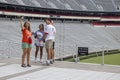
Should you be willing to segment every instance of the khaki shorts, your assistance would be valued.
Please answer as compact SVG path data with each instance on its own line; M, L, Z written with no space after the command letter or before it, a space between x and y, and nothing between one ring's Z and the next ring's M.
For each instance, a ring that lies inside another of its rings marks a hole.
M53 41L51 40L47 40L45 43L45 47L48 48L52 48L53 46Z

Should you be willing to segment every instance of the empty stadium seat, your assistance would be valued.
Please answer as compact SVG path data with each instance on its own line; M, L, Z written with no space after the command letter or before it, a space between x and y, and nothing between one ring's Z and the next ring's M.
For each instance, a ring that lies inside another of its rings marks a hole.
M119 7L120 3L120 1L118 0L0 0L0 2L5 3L15 4L20 5L30 6L37 7L49 8L62 9L75 10L84 11L88 10L89 11L117 11L117 7Z
M77 51L77 47L87 47L89 48L89 52L92 52L101 51L103 46L106 48L104 49L119 49L120 47L120 28L114 27L94 27L90 24L72 23L64 22L66 23L56 22L55 21L55 26L57 30L56 43L55 49L56 55L56 57L69 56L76 52ZM8 49L10 49L10 53L8 50L5 54L13 57L21 57L22 52L21 45L21 33L20 26L18 21L12 21L0 20L0 25L1 23L0 30L0 40L5 41L7 41L7 43L3 42L1 46ZM31 27L33 32L37 30L38 29L38 25L44 22L36 22L32 21L31 23ZM33 57L33 59L35 48L33 43L32 55L30 56ZM44 51L44 55L46 53L45 49ZM8 47L7 45L9 45L9 48ZM34 40L33 41L34 43Z

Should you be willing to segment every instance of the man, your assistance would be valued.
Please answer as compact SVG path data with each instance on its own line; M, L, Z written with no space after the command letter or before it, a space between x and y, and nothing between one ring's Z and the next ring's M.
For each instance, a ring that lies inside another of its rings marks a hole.
M45 37L44 35L45 39L45 43L47 55L47 59L46 64L49 65L50 65L50 62L52 64L53 63L52 56L52 49L53 45L54 33L53 25L51 23L51 19L47 18L48 19L45 19L46 24L47 24L45 28Z
M51 23L53 26L53 45L51 54L52 54L51 58L54 63L55 59L54 61L55 52L54 50L55 48L55 41L56 29L54 25L54 22L52 20Z

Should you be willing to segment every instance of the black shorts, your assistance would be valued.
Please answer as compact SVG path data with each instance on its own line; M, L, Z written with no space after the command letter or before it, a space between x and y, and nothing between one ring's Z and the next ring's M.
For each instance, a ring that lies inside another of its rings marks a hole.
M51 48L55 49L55 42L53 42L53 47Z

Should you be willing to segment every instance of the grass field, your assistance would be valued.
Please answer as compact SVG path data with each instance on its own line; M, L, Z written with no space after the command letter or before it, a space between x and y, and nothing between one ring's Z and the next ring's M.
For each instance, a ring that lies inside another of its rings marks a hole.
M118 54L113 54L105 55L104 60L105 58L105 63L104 61L105 64L116 65L120 65L120 53L116 53ZM80 60L79 62L90 63L94 63L101 64L102 62L102 56L97 56L99 57L92 57ZM75 60L71 59L66 60L72 62ZM83 57L85 57L84 55Z

